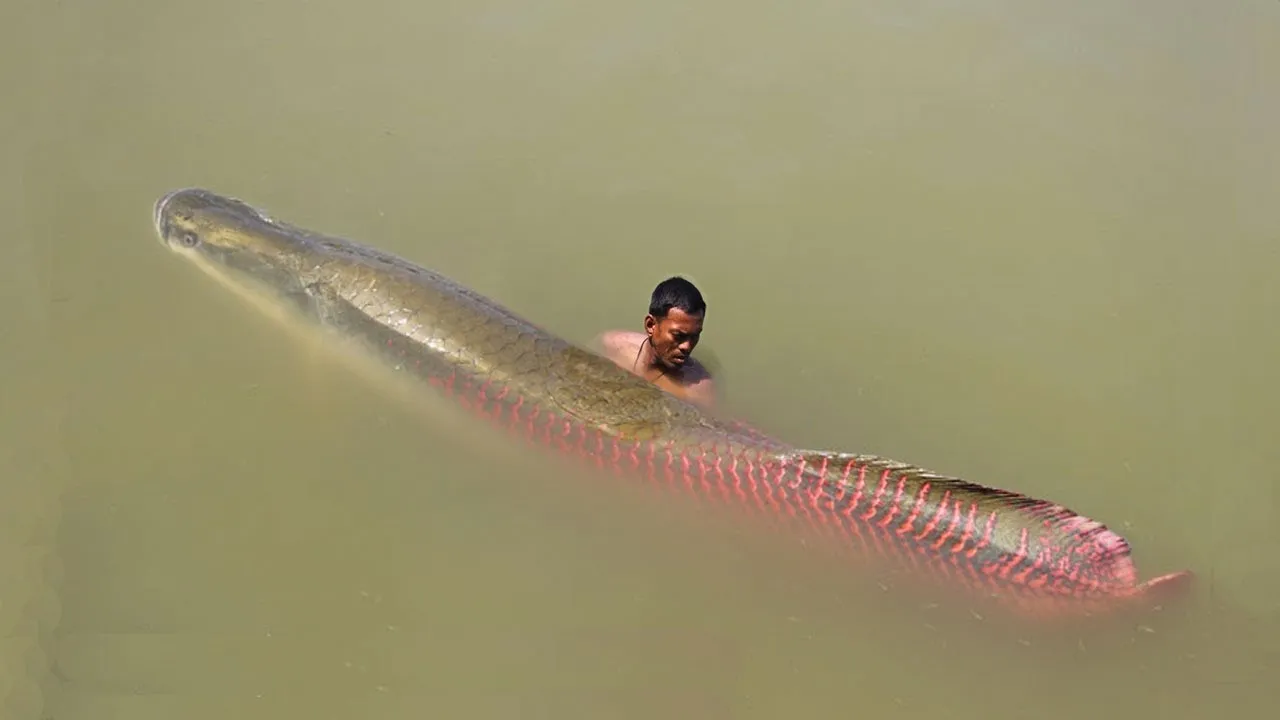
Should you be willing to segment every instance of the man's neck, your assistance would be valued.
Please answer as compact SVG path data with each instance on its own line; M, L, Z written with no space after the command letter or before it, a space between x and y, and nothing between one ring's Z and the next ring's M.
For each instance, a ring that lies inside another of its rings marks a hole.
M642 343L638 365L645 378L651 380L663 375L678 377L678 372L672 370L660 362L651 342L646 339Z
M645 379L652 381L661 377L666 377L679 382L684 378L684 368L672 368L658 360L658 354L653 349L653 342L644 341L644 346L640 348L640 360L638 364Z

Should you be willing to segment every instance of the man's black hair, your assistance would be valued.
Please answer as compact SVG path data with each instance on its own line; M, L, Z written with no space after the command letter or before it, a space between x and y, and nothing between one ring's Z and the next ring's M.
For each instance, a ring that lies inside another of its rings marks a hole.
M700 292L693 283L680 276L673 276L659 283L653 291L649 308L649 314L658 319L664 318L671 309L677 308L690 315L705 314L706 304Z

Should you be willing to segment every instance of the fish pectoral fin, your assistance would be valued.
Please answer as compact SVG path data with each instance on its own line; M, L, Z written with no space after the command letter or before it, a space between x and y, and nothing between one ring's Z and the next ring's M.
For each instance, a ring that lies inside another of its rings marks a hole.
M302 291L308 299L309 308L313 316L323 324L328 324L338 317L337 304L342 301L327 284L320 282L312 282L303 286Z
M285 295L290 305L304 317L323 323L327 322L334 316L333 307L333 300L331 292L322 283L311 283L305 285L301 285L288 291Z
M301 286L301 291L311 297L323 297L329 295L329 290L326 284L319 281L309 282Z

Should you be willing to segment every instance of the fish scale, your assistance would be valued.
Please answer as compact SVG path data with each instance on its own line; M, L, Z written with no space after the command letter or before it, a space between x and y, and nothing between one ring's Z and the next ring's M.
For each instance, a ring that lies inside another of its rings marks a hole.
M838 535L849 546L892 561L924 578L1005 601L1015 610L1038 616L1096 613L1144 602L1152 604L1189 586L1189 570L1140 581L1128 541L1105 525L1052 502L967 481L875 455L808 449L779 440L738 420L714 416L615 365L611 360L567 342L483 295L439 273L375 248L276 221L241 201L201 189L183 189L164 196L155 207L156 229L166 244L221 279L286 299L304 291L311 302L295 305L317 323L361 343L388 366L413 375L482 418L530 443L581 459L601 469L643 478L699 496L726 501L773 519L805 525Z

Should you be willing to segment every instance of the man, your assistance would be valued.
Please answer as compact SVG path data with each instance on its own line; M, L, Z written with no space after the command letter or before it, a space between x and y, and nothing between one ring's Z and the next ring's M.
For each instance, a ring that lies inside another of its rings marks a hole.
M618 365L651 382L666 391L705 407L713 407L715 400L712 379L706 368L690 356L700 339L706 310L706 305L700 291L688 280L676 275L659 283L652 293L648 314L644 317L644 332L612 331L602 334L598 340L606 355Z

